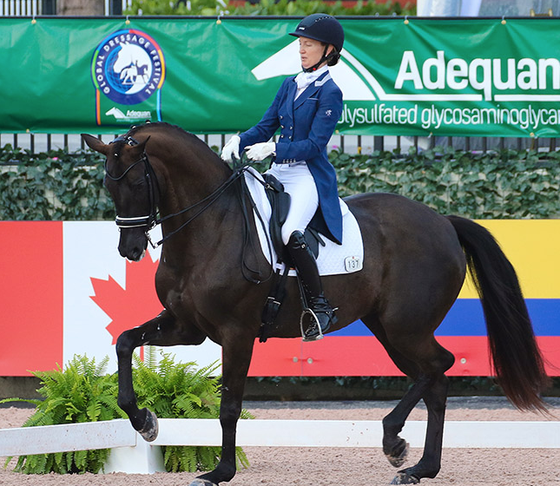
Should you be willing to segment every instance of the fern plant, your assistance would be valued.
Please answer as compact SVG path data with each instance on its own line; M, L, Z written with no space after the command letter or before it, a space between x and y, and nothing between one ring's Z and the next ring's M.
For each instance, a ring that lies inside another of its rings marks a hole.
M106 369L109 358L107 357L97 364L94 359L90 360L85 356L77 356L69 362L64 370L59 368L54 371L32 373L41 380L41 386L37 391L45 398L33 400L7 399L0 402L21 401L32 403L36 408L35 413L24 423L24 427L99 421L126 417L118 406L116 398L117 386L116 375L106 375ZM18 456L15 471L31 474L41 474L51 472L62 474L69 473L91 472L96 473L101 470L109 455L109 449ZM7 458L6 465L11 458Z
M210 419L219 417L220 399L219 392L221 377L215 377L219 364L214 364L197 370L193 363L174 363L170 354L162 353L158 363L154 348L148 348L144 362L135 355L134 378L134 385L139 406L148 408L161 418L191 418ZM174 472L189 471L204 471L214 469L220 459L221 447L163 446L165 470ZM248 461L242 449L238 446L236 453L238 467L248 467ZM241 418L252 418L247 411L242 411Z
M118 383L116 374L108 375L106 371L109 358L105 358L98 364L84 356L75 356L64 368L45 372L33 372L34 376L41 379L41 387L37 390L45 399L27 400L15 398L1 400L0 404L15 401L27 402L36 406L36 412L22 425L26 427L110 420L127 417L117 404ZM145 362L136 357L133 375L139 406L151 408L159 418L218 418L220 398L219 392L220 378L213 376L218 368L217 364L196 370L195 363L175 363L170 354L161 353L159 361L155 348L148 347ZM101 449L50 454L24 455L19 457L13 470L27 474L100 472L109 456L110 449ZM170 446L163 448L166 470L174 472L190 472L211 470L217 466L220 455L220 447ZM248 467L248 461L241 448L236 448L238 467ZM241 418L251 418L245 410ZM4 467L11 461L8 457Z

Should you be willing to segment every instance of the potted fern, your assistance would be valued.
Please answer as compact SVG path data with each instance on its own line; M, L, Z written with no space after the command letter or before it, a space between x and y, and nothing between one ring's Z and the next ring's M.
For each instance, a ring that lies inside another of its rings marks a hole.
M36 411L25 423L23 427L101 421L127 417L117 405L118 386L116 374L108 375L106 371L109 358L103 359L99 364L85 356L75 356L64 368L45 372L33 372L34 376L41 379L41 387L37 390L45 399L27 400L13 398L0 401L0 403L23 401L35 405ZM133 376L139 406L151 408L159 418L218 418L220 399L219 392L220 378L215 376L218 364L198 369L194 363L175 363L170 354L162 353L159 360L154 348L149 347L144 362L135 356L135 364ZM111 449L102 449L49 454L18 456L14 470L26 474L101 472L109 456ZM211 470L216 467L220 456L220 447L184 446L162 446L165 469L171 472L190 472ZM248 461L241 448L237 448L238 467L248 467ZM244 411L241 418L250 418L249 412ZM7 458L6 467L11 458Z

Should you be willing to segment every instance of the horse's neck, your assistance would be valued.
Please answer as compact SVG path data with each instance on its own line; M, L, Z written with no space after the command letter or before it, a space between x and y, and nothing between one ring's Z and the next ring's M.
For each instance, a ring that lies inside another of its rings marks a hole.
M227 181L232 172L220 161L215 159L212 154L207 154L203 152L187 150L180 155L169 168L166 178L166 188L160 202L160 209L162 218L175 214L180 213L187 208L192 208L183 213L172 217L164 223L164 233L169 234L191 220L179 233L181 234L197 232L197 241L203 235L215 234L225 219L230 219L236 201L235 190L231 187L226 190L213 202L213 196ZM176 236L172 237L169 241L181 239Z

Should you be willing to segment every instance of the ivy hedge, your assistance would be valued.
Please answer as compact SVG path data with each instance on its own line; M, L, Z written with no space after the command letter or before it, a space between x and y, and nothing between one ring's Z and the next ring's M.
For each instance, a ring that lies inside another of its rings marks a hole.
M475 219L544 218L560 218L560 151L543 153L528 151L505 150L492 153L479 153L436 147L432 150L404 153L383 151L368 155L352 155L337 151L330 152L330 159L337 170L341 196L365 192L382 192L397 193L426 204L442 214L455 214ZM0 149L0 220L112 220L115 216L113 204L103 186L103 156L89 151L69 153L62 150L32 155L29 151L17 149L7 145Z
M337 170L341 194L345 195L366 192L382 192L397 193L423 203L442 214L453 214L475 219L556 218L560 216L559 192L560 186L560 152L546 152L507 150L489 153L476 153L448 148L435 147L434 149L418 152L412 148L406 155L395 152L379 152L372 155L351 156L341 152L331 152L330 157Z

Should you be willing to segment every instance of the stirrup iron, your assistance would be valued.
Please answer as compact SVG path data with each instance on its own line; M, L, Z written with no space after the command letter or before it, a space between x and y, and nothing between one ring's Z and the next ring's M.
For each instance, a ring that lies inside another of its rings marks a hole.
M304 307L300 319L300 329L302 337L302 342L312 342L320 340L324 338L324 333L316 313L312 309L308 307ZM337 321L336 317L334 313L338 310L338 306L337 308L332 308L332 314L327 313L331 325L336 323ZM307 337L307 333L313 329L318 329L318 334L313 336L312 338ZM307 314L310 316L310 322L306 329L304 329L304 320ZM327 330L331 327L328 325Z
M300 328L303 342L311 342L321 340L324 336L324 335L319 322L317 316L313 310L309 308L305 308L302 313L300 319ZM307 327L308 331L313 326L318 329L319 333L311 339L307 337L304 328L304 320L306 315L310 315L310 326Z

